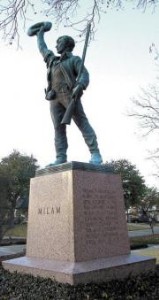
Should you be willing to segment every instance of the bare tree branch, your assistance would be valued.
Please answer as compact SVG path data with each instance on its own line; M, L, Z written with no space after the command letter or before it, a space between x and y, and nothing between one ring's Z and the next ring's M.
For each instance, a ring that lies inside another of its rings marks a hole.
M155 132L159 133L159 90L158 86L149 86L147 90L143 89L141 89L141 93L138 97L137 99L132 98L132 100L134 107L133 111L128 115L131 116L138 118L140 128L144 129L144 136L149 134L155 131Z
M141 89L141 91L140 95L138 95L137 99L133 98L132 100L133 106L133 111L132 111L127 115L134 117L138 120L138 124L141 132L143 133L143 137L148 136L146 137L154 135L157 142L157 138L159 134L159 87L156 83L156 85L152 85L150 86L145 90L146 89ZM148 159L149 159L153 162L155 173L154 170L152 175L159 177L158 170L159 172L159 149L158 147L154 150L149 151L149 155ZM152 145L149 146L152 148ZM153 149L156 146L154 145Z
M11 0L5 1L7 0L1 0L0 9L0 17L1 15L0 22L0 30L2 33L2 38L12 44L15 39L18 44L19 42L19 38L20 36L19 31L20 24L22 20L22 25L25 26L26 18L26 13L28 9L29 6L33 8L33 4L28 0Z
M27 21L30 16L30 14L35 15L42 15L48 17L48 18L53 17L56 25L62 24L66 26L74 28L78 32L80 37L85 36L86 28L89 21L92 25L91 38L92 40L96 31L96 28L100 20L102 14L106 13L110 7L111 8L120 9L124 7L124 3L128 3L124 0L91 0L87 1L81 0L0 0L0 31L2 34L3 39L11 44L14 42L19 42L19 40L22 29L24 30ZM158 4L158 0L136 0L130 0L135 7L145 9L150 5L154 7ZM150 51L155 51L155 45L151 44Z
M150 151L149 150L149 155L148 159L152 161L154 165L155 173L154 171L152 175L156 177L157 179L159 176L159 148L154 149L156 150Z

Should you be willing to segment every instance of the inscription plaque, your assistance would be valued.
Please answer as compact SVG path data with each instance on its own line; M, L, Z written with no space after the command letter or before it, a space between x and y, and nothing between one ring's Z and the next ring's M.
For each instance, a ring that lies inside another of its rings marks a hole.
M111 193L111 203L108 203L107 195L108 191L105 189L90 189L84 188L82 191L83 204L84 212L85 234L86 244L96 244L100 243L101 244L105 243L104 239L106 238L111 244L115 238L117 242L119 237L117 231L118 225L118 221L116 207L113 195ZM102 230L102 236L100 235ZM110 195L109 200L110 202Z
M105 174L92 174L88 178L88 173L84 173L79 176L79 171L76 171L74 175L76 184L74 187L75 203L75 210L80 211L80 215L76 214L75 230L78 234L77 244L75 248L76 250L76 258L80 261L90 259L95 259L99 257L101 258L124 254L130 252L129 242L128 238L124 208L123 193L121 186L121 180L119 175ZM80 177L79 183L75 176Z

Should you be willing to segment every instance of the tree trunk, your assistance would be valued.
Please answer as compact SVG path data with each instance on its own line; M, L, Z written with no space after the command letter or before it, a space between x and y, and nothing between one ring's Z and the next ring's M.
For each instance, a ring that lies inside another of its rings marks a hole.
M0 224L0 245L3 237L3 235L2 224Z
M11 206L9 214L9 220L8 224L10 228L13 228L14 226L14 215L16 204L16 199L13 199L11 202Z

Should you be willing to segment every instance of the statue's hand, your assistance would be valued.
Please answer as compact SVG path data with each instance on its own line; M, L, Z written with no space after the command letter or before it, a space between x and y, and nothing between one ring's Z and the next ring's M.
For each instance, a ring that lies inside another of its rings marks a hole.
M52 23L50 22L41 22L37 23L33 25L29 28L27 33L29 36L33 36L38 34L40 32L42 33L43 31L43 33L50 30L52 26Z
M83 86L81 84L77 84L73 89L72 94L72 96L75 100L80 99L81 95L82 97L83 91Z
M37 34L37 38L42 38L44 36L45 30L44 26L42 24L41 26L37 32L36 36Z
M39 30L37 34L42 33L46 32L45 31L45 29L44 25L42 25Z

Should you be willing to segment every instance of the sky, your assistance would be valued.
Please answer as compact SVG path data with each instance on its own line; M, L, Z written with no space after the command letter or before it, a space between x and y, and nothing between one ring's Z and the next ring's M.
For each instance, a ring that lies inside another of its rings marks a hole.
M159 11L152 12L152 8L145 12L131 8L124 11L111 11L104 15L98 25L95 40L90 43L87 53L85 64L90 74L90 85L84 93L82 100L83 105L88 118L97 135L99 146L104 162L112 160L126 159L136 166L148 185L158 187L158 180L152 175L155 170L152 162L147 159L149 150L157 145L157 137L143 138L140 130L135 119L128 116L128 111L132 110L132 97L136 97L140 92L140 88L156 82L157 70L153 55L149 53L149 48L152 43L159 44ZM26 32L22 32L21 41L22 49L17 50L14 46L5 45L2 41L0 48L0 64L1 68L0 77L1 86L0 93L0 120L1 136L0 159L10 154L15 149L27 155L33 154L42 168L55 160L54 139L54 131L49 112L49 103L44 98L44 89L46 85L46 66L37 48L36 37L28 37ZM67 131L69 147L68 152L68 161L78 161L89 162L90 154L78 128L72 122L71 126L67 126ZM72 29L61 26L58 30L54 27L54 22L50 19L53 24L52 30L45 35L48 47L55 52L55 44L58 36L68 34L76 39L76 33ZM81 56L83 43L77 42L74 54ZM36 22L43 18L36 16ZM28 25L36 23L32 20Z

